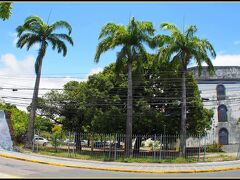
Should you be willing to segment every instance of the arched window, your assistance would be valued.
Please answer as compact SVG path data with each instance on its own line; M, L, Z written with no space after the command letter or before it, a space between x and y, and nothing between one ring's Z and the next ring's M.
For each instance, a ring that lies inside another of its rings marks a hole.
M226 122L227 120L227 107L224 105L220 105L218 108L218 121L221 122Z
M225 86L221 84L217 85L216 92L217 90L217 100L225 100Z
M221 128L219 131L219 144L223 145L227 145L228 143L228 132L226 128Z

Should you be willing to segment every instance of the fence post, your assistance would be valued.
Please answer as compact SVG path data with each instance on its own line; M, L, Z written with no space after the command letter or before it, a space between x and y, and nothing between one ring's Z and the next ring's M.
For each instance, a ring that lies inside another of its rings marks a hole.
M117 153L116 155L117 151L117 142L116 144L117 140L117 134L115 134L115 139L114 143L115 147L114 154L114 162L116 159L116 157Z
M37 147L37 152L36 150L37 154L39 150L38 146L38 143L36 143ZM37 135L39 136L39 131L37 131Z
M70 131L68 134L68 139L67 143L68 149L68 157L71 157L70 152L69 141L70 143Z
M162 133L160 136L160 147L159 158L161 161L161 155L162 151L161 153L162 148L161 150L162 146Z
M204 138L204 162L206 159L206 135Z
M237 155L236 159L239 160L240 158L240 134L239 137L239 142Z
M109 160L111 160L111 154L112 144L111 135L109 135L110 139L110 143L109 152Z
M198 161L200 161L200 135L198 135L199 146L198 151Z
M32 151L33 153L35 149L34 146L35 142L34 144L35 140L35 138L33 136L32 143ZM35 134L35 129L33 130L34 132L34 136Z
M154 161L156 158L156 153L155 149L156 139L156 133L154 136L153 150L154 156Z

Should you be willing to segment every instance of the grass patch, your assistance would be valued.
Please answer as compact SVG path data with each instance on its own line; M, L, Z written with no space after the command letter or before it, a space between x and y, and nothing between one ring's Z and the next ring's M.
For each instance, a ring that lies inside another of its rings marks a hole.
M117 155L115 162L136 163L171 163L175 164L180 163L187 163L204 162L225 161L236 160L236 157L227 155L228 154L220 152L216 153L208 153L205 159L205 161L202 154L199 160L197 156L186 158L181 157L177 157L172 159L158 159L158 157L155 158L155 160L152 156L138 157L126 157L122 155L121 156ZM43 155L53 156L58 157L72 158L84 160L108 161L114 161L114 155L109 156L109 154L107 151L104 155L103 152L97 154L96 152L86 151L82 151L79 153L73 153L71 149L71 153L68 153L68 150L57 149L48 147L39 147L39 151L36 153ZM33 151L31 149L27 149L22 146L17 146L21 153L22 152L29 153Z

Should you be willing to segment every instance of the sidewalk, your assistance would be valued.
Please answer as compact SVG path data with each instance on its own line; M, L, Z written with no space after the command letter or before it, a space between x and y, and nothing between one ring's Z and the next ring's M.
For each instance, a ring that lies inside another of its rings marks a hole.
M67 158L48 156L30 153L29 154L16 152L12 152L3 150L0 150L0 156L3 157L21 160L30 162L39 163L58 166L62 166L74 168L82 168L98 170L118 171L123 172L130 172L153 173L185 173L208 172L212 172L228 170L240 170L240 160L233 161L217 162L194 163L178 164L169 164L147 163L131 163L109 162L93 161L87 160L83 160Z
M9 174L1 173L0 171L0 179L6 179L11 178L9 179L15 178L13 179L18 178L22 178L18 176L14 176Z

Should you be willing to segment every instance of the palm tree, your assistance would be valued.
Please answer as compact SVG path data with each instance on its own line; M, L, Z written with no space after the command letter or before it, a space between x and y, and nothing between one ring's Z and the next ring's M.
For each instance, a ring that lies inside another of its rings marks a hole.
M33 95L32 101L32 105L30 113L30 120L28 124L26 147L32 147L32 141L34 133L33 131L34 127L34 123L36 114L36 109L39 87L40 80L41 74L42 62L46 52L48 46L50 43L54 51L57 47L58 53L63 53L63 56L66 56L67 52L67 48L63 40L69 42L72 46L73 44L72 38L70 36L72 29L70 25L65 21L57 21L51 25L46 24L40 17L36 16L30 16L25 19L24 24L17 27L18 39L17 44L16 44L18 48L22 48L26 45L28 51L34 44L40 44L40 48L35 63L35 68L36 78ZM68 34L62 33L54 33L54 31L61 28L65 28L68 30Z
M145 48L143 44L144 43L150 44L151 40L151 36L153 36L155 30L151 22L141 21L137 21L134 17L130 19L128 26L118 25L114 23L109 23L103 27L98 38L102 41L98 44L95 56L95 62L98 63L100 58L100 55L104 52L119 46L122 46L121 50L117 53L116 66L116 71L118 71L121 66L125 62L127 62L128 70L128 85L127 106L127 113L126 132L125 151L126 155L130 155L132 151L132 122L133 112L132 79L132 66L134 61L139 61L137 64L139 65L141 61L147 59L147 53Z
M181 119L180 142L180 155L185 157L186 139L186 122L187 118L186 107L186 81L187 67L191 60L195 61L198 67L198 72L200 76L202 68L202 63L205 62L208 66L208 70L210 74L214 72L214 68L209 57L209 55L215 58L216 54L213 47L207 39L200 39L193 34L197 31L197 27L192 25L186 28L184 32L182 32L174 25L169 23L165 23L161 23L161 29L170 31L171 35L157 35L154 39L156 45L160 46L158 54L159 59L163 61L165 60L180 64L182 80L181 85L182 89L181 106Z

